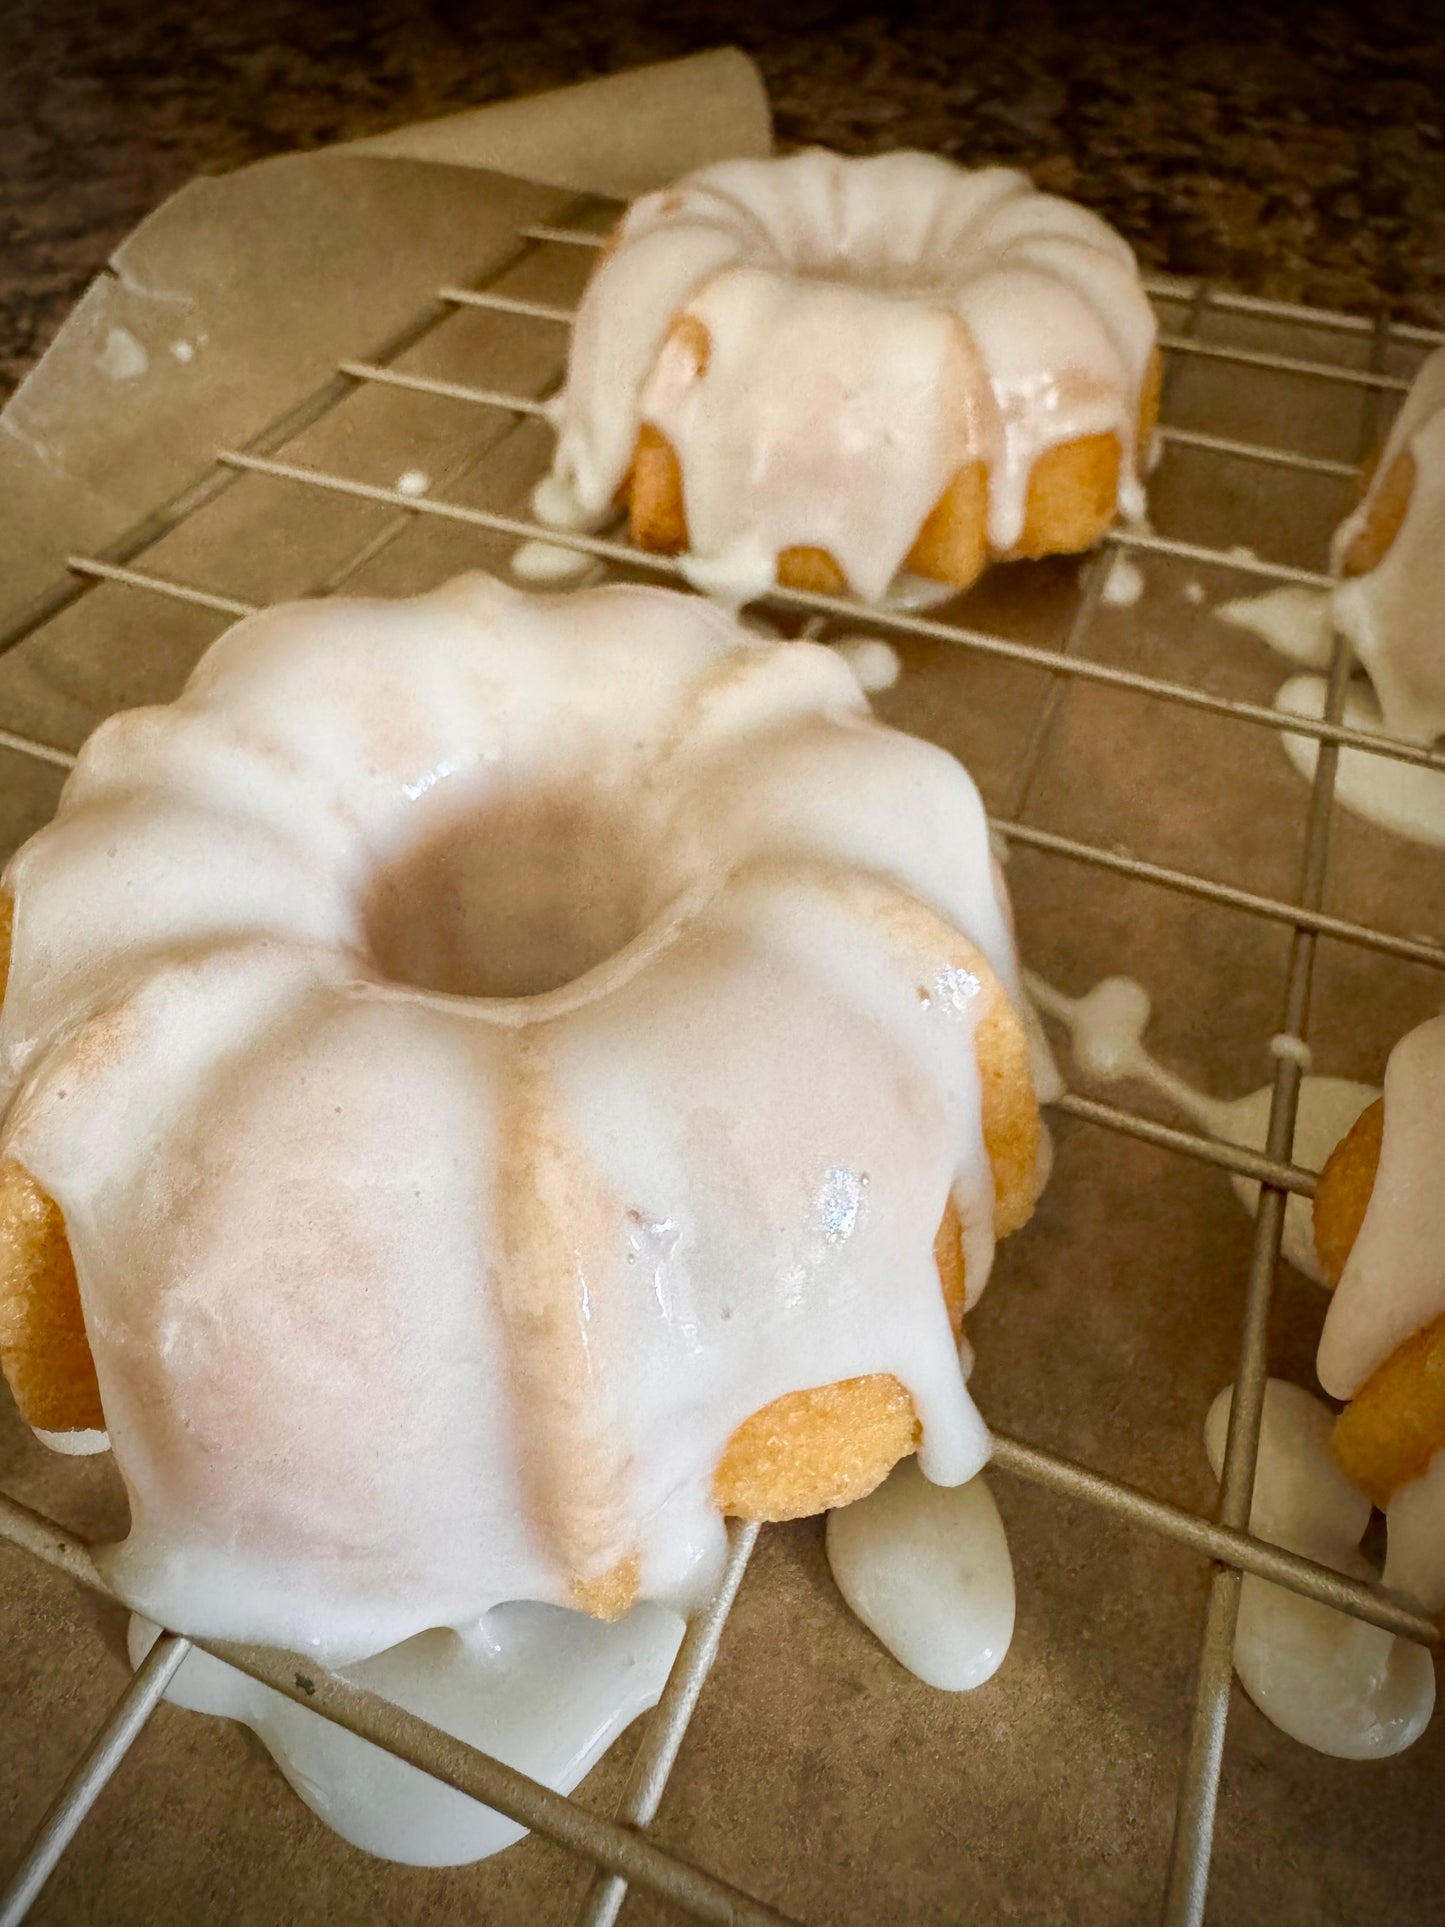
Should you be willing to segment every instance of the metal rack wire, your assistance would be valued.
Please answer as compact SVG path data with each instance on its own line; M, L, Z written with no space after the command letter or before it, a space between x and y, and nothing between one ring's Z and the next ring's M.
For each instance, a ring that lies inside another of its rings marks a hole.
M1391 932L1323 910L1336 764L1343 747L1445 771L1445 754L1341 723L1350 659L1337 642L1323 717L1311 720L1088 657L1085 647L1114 553L1134 549L1282 583L1325 587L1323 573L1121 527L1084 568L1076 612L1062 647L1050 648L918 613L861 608L846 599L778 589L770 600L814 619L842 618L888 636L933 641L1047 672L1052 680L997 830L1009 845L1244 913L1291 932L1279 1027L1292 1038L1307 1038L1313 960L1321 937L1407 962L1445 970L1445 943ZM1216 1516L1204 1517L1020 1439L996 1435L995 1463L1006 1472L1182 1544L1214 1562L1162 1916L1167 1927L1193 1927L1203 1916L1230 1692L1233 1637L1242 1575L1250 1572L1408 1639L1433 1644L1437 1626L1407 1602L1250 1536L1247 1529L1265 1388L1267 1320L1288 1195L1311 1195L1315 1177L1290 1160L1302 1067L1295 1054L1277 1056L1265 1149L1256 1153L1071 1091L1057 1102L1060 1113L1258 1181L1261 1187L1232 1410ZM1032 826L1021 820L1060 693L1072 680L1319 741L1297 895L1272 896ZM756 1526L734 1526L726 1575L713 1605L691 1623L658 1706L648 1721L615 1817L609 1820L342 1679L293 1656L214 1642L193 1642L285 1695L578 1853L597 1870L577 1916L579 1927L611 1927L631 1883L667 1899L693 1918L722 1923L779 1923L785 1916L656 1845L647 1837L759 1535ZM336 589L356 565L426 517L577 550L595 561L674 580L678 564L603 535L571 534L433 494L417 495L283 457L288 440L353 394L372 386L406 390L521 421L547 413L543 397L416 374L393 364L443 319L463 308L485 309L556 329L559 373L570 309L487 286L439 288L435 304L380 352L342 361L326 386L244 448L224 448L185 494L151 513L104 553L70 557L66 576L0 636L0 651L20 643L103 582L232 617L250 613L251 602L143 567L144 552L248 474L392 509L395 516L317 589ZM1199 283L1156 277L1150 293L1187 309L1182 327L1162 334L1167 370L1203 356L1358 392L1378 403L1409 385L1383 366L1388 347L1428 348L1445 337L1224 293ZM19 1922L158 1702L192 1642L165 1633L127 1687L42 1822L0 1900L0 1927ZM1200 323L1218 314L1281 320L1370 342L1371 366L1354 367L1200 339ZM0 1494L0 1536L104 1595L108 1590L85 1545L59 1526ZM1349 479L1354 463L1189 428L1169 421L1166 378L1163 442L1291 471ZM601 228L533 225L519 231L513 264L540 250L597 247ZM74 761L68 750L1 728L0 747L64 769Z

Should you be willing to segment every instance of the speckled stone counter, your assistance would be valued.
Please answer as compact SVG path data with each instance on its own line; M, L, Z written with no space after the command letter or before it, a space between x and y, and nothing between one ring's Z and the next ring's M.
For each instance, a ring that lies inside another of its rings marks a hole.
M188 0L12 0L0 13L0 395L21 378L115 243L154 205L192 176L732 41L760 62L782 137L861 152L915 144L971 161L1031 165L1043 184L1086 200L1118 225L1152 267L1208 274L1247 291L1431 324L1445 322L1445 14L1438 5L1177 10L1147 3L1056 9L1034 1L899 13L814 0L783 9L748 0L677 7L560 0L517 9L501 0L236 1L211 9Z

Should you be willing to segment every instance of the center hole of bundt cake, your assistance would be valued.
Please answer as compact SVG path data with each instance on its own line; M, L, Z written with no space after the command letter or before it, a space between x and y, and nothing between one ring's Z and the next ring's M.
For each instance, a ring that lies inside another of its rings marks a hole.
M441 797L431 804L406 848L373 877L362 909L367 942L378 968L390 978L419 988L475 997L516 997L540 994L571 982L625 946L643 927L646 893L636 838L606 804L582 792L556 790L537 794L486 798L469 806Z

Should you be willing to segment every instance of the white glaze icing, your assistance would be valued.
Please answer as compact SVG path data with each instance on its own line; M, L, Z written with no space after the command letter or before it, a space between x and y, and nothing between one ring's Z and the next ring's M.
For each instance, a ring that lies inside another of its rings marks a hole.
M1273 1087L1266 1085L1236 1100L1219 1099L1202 1092L1152 1058L1142 1039L1152 1011L1147 991L1133 979L1118 976L1101 980L1085 997L1074 1000L1031 973L1026 980L1030 997L1041 1010L1068 1026L1074 1057L1087 1076L1104 1083L1132 1079L1146 1084L1217 1140L1261 1152L1266 1146ZM1379 1092L1370 1086L1336 1077L1305 1075L1300 1083L1292 1158L1305 1169L1319 1170L1335 1145ZM1311 1200L1292 1194L1287 1201L1282 1246L1286 1259L1317 1283L1328 1285L1315 1254ZM1258 1207L1259 1185L1251 1179L1231 1174L1230 1184L1251 1215ZM1298 1039L1274 1040L1272 1050L1283 1040L1288 1055L1308 1050Z
M66 1456L92 1456L110 1450L110 1441L106 1430L90 1429L56 1432L40 1428L32 1428L38 1441L51 1450Z
M1386 1510L1388 1540L1384 1579L1386 1586L1418 1602L1424 1609L1437 1614L1445 1607L1445 1452L1436 1452L1423 1476L1396 1490Z
M1049 447L1087 435L1112 432L1122 447L1121 508L1143 513L1137 429L1141 388L1156 329L1129 246L1100 219L1077 205L1033 190L1025 176L1001 167L967 172L931 155L906 152L852 161L815 149L780 160L721 162L632 204L584 296L575 325L548 506L567 517L603 514L619 493L644 421L665 433L681 461L692 555L684 566L696 585L740 602L771 586L778 551L797 544L828 549L859 596L881 599L946 485L963 464L981 459L989 468L988 542L1000 554L1019 541L1033 462ZM712 345L705 370L670 329L681 314L702 322Z
M1105 604L1118 607L1131 607L1136 605L1144 593L1145 583L1143 572L1133 560L1121 551L1116 551L1111 559L1101 596Z
M1408 452L1414 462L1414 482L1404 519L1384 559L1372 571L1343 580L1333 594L1334 617L1373 683L1388 733L1426 744L1445 733L1445 459L1445 348L1425 360L1395 421L1362 503L1336 532L1333 548L1334 567L1341 569L1351 542L1368 524L1398 458Z
M137 379L149 370L149 354L143 343L125 327L113 326L108 332L104 346L96 357L96 364L102 373L112 381L121 382Z
M1321 1384L1334 1398L1349 1399L1395 1348L1445 1311L1445 1186L1441 1182L1441 1147L1445 1140L1445 1017L1437 1017L1409 1032L1391 1050L1384 1079L1384 1124L1378 1168L1364 1218L1329 1309L1318 1351L1317 1368Z
M1005 1530L983 1475L948 1490L929 1483L911 1460L902 1462L873 1494L828 1516L827 1551L835 1581L848 1605L903 1666L927 1684L948 1691L972 1690L993 1676L1004 1659L1012 1637L1015 1609L1014 1577Z
M1428 1650L1255 1576L1243 1578L1235 1645L1235 1669L1252 1700L1271 1721L1299 1742L1332 1756L1355 1759L1388 1757L1410 1746L1429 1722L1435 1695L1434 1665ZM1272 1378L1266 1390L1250 1525L1254 1535L1353 1577L1374 1580L1379 1577L1358 1550L1370 1516L1371 1506L1336 1467L1327 1446L1335 1414L1300 1387ZM1232 1394L1227 1386L1213 1402L1206 1423L1206 1445L1215 1476L1220 1476Z
M710 1477L740 1420L799 1385L892 1370L914 1395L927 1477L961 1484L988 1456L938 1292L931 1239L950 1191L962 1213L970 1301L987 1280L994 1234L971 1029L984 994L979 959L1021 1001L1008 918L976 790L950 756L873 722L852 671L824 647L758 643L697 599L624 586L537 600L473 575L415 601L296 604L247 620L210 649L177 704L115 716L86 744L56 817L9 864L16 927L0 1047L11 1102L2 1143L61 1205L70 1234L108 1427L133 1503L131 1537L100 1557L120 1595L156 1622L358 1662L433 1628L466 1628L502 1600L566 1601L570 1585L638 1555L643 1597L683 1606L706 1594L723 1551Z
M472 1629L430 1631L346 1669L345 1677L562 1793L571 1791L627 1724L657 1701L681 1639L684 1621L665 1607L643 1604L612 1625L560 1607L518 1602L498 1607ZM524 1836L523 1827L196 1649L186 1656L165 1697L184 1708L243 1721L260 1737L297 1793L320 1818L354 1846L392 1860L420 1866L456 1865L489 1856ZM153 1643L158 1628L133 1616L128 1637L132 1663L138 1665Z
M880 692L895 685L901 672L901 663L896 648L876 638L863 636L842 639L830 645L852 669L862 689L870 694Z
M885 608L917 613L925 613L940 607L955 598L960 592L956 585L927 578L904 571L894 577L881 601Z
M1214 613L1218 618L1255 635L1285 657L1316 669L1328 668L1333 646L1333 628L1330 591L1295 585L1287 585L1261 594L1233 599L1216 605Z
M533 512L537 519L552 528L592 533L610 519L613 505L609 502L598 509L590 511L584 508L573 490L558 476L550 474L541 478L534 488L531 499Z
M1397 834L1438 847L1445 847L1445 772L1414 766L1392 758L1346 746L1339 751L1334 792L1340 805ZM1324 679L1315 675L1291 678L1276 695L1275 707L1284 713L1319 719L1324 716L1327 690ZM1387 727L1378 705L1368 690L1353 688L1348 692L1341 721L1349 727L1382 733ZM1282 731L1283 749L1299 772L1312 781L1320 747L1316 739Z
M1306 1075L1311 1071L1313 1063L1313 1053L1309 1045L1301 1038L1293 1033L1282 1032L1270 1037L1270 1051L1275 1057L1294 1061Z
M539 541L529 541L518 546L511 556L509 565L513 574L521 580L534 583L570 582L585 573L596 559L585 551L569 549L558 544Z

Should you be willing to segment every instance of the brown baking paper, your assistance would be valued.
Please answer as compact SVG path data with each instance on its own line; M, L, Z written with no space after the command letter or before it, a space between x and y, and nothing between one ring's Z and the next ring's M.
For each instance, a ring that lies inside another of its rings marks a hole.
M528 221L563 221L579 191L632 194L713 159L768 151L771 121L757 69L736 50L724 49L529 99L496 105L314 154L284 157L187 185L122 243L0 417L0 496L7 508L0 540L0 638L62 578L70 553L95 553L203 478L217 447L239 446L324 387L342 356L376 353L426 311L445 282L476 283L496 273Z

